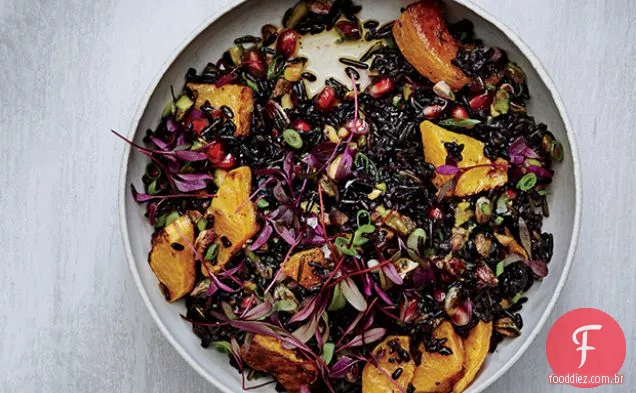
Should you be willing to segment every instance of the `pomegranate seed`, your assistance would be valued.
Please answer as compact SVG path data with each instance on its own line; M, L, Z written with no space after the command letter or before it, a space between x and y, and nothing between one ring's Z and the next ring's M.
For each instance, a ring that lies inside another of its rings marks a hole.
M362 37L360 26L356 23L346 20L342 20L336 23L335 27L337 31L343 39L348 40L358 40Z
M265 78L267 70L267 66L264 60L256 50L250 50L247 54L246 59L244 63L248 71L253 75L258 78Z
M516 191L512 190L513 189L508 189L505 193L509 200L513 200L516 199L517 195Z
M192 128L194 132L198 135L200 135L203 130L207 127L209 126L209 121L206 119L193 119L192 122Z
M276 46L276 49L283 57L288 58L292 57L296 52L298 44L299 37L298 33L291 29L285 29L280 32Z
M295 130L301 132L307 132L311 131L311 127L308 122L298 119L299 120L295 120L291 123L291 127Z
M224 159L226 154L225 149L222 143L217 141L213 141L207 149L206 154L209 160L213 165L220 162Z
M439 289L435 289L434 292L434 298L438 303L442 303L444 300L446 296L446 293L443 291Z
M324 1L318 0L311 0L307 2L307 6L309 10L313 13L321 15L325 15L329 14L333 5L333 1L331 0Z
M457 105L451 109L451 114L452 118L457 119L467 119L470 117L467 110L463 106L459 105Z
M469 103L470 107L473 111L477 111L482 110L489 108L492 103L493 99L488 92L487 92L480 95L474 97L470 99Z
M434 221L438 221L442 219L443 219L443 214L442 210L438 207L433 207L429 209L428 214L429 219Z
M373 84L369 87L368 92L373 98L379 98L393 91L395 87L395 85L392 79L386 77L380 79Z
M426 118L426 119L431 120L435 119L441 115L444 111L446 106L445 105L433 104L435 105L430 105L424 108L423 113Z
M221 161L215 164L213 164L213 167L221 169L231 169L235 167L236 163L236 161L234 157L231 153L228 153Z
M335 107L336 103L336 92L334 88L330 86L326 86L318 96L316 97L315 102L317 108L321 111L326 112L331 110Z

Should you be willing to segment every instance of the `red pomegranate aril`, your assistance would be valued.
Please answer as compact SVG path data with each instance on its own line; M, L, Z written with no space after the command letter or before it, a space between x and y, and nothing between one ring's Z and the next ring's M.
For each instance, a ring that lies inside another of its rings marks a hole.
M329 14L333 5L333 0L307 0L307 6L310 12L321 15L325 15Z
M222 143L217 141L212 141L206 151L207 158L213 165L220 162L225 158L226 154L225 149Z
M213 167L221 169L231 169L235 167L236 165L236 161L234 157L231 153L228 153L221 161L215 164L214 162L212 165Z
M480 95L474 97L470 99L469 103L470 107L473 111L483 110L489 108L492 103L493 99L491 95L487 92Z
M330 86L326 86L318 95L315 100L316 107L321 111L326 112L330 111L335 107L336 103L336 92L334 88Z
M245 66L249 72L253 75L258 78L264 78L266 74L267 70L267 66L264 60L256 50L250 50L247 54L246 58L244 62Z
M299 35L298 33L291 29L285 29L280 32L276 45L276 49L283 57L288 58L292 57L296 53L298 45Z
M437 287L434 291L434 299L439 303L440 303L444 302L446 295L446 293L440 289L437 289Z
M207 127L209 126L209 121L206 119L193 119L191 122L193 131L198 135L200 135L203 130Z
M294 120L291 124L292 129L293 129L300 132L307 132L311 131L311 127L307 121L299 119L298 120Z
M423 113L427 120L433 120L440 116L444 111L445 109L445 105L434 104L428 106L423 109Z
M342 20L336 23L335 27L337 31L343 39L348 40L352 40L352 41L361 39L361 35L362 37L360 26L356 23L346 20Z
M369 87L368 92L372 97L377 99L390 93L394 90L395 84L392 79L384 77L380 79L373 84Z
M438 207L431 207L428 212L428 216L430 220L434 221L438 221L442 219L443 219L443 214L442 210Z
M457 105L451 109L451 117L455 119L467 119L470 117L468 112L465 107L464 107L460 105Z
M509 200L513 200L516 199L517 195L516 191L512 190L513 189L508 189L505 193Z

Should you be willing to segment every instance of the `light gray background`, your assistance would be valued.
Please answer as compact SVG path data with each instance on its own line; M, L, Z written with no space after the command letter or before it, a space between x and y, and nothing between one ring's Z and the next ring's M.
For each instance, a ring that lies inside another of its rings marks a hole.
M51 392L55 393L96 392L217 392L213 387L193 371L163 338L144 307L128 271L118 227L117 190L122 143L109 133L110 128L126 130L139 100L159 68L187 34L223 6L229 0L0 0L0 353L0 392ZM603 392L636 392L635 324L636 320L634 255L636 175L633 161L636 142L634 91L636 72L636 2L625 0L479 0L475 1L522 36L546 66L559 89L569 110L580 148L584 182L584 203L581 241L569 280L548 324L572 308L597 307L613 315L623 327L628 341L628 356L622 370L628 385L598 388ZM488 392L574 392L574 388L547 385L550 370L545 357L546 328L523 358Z

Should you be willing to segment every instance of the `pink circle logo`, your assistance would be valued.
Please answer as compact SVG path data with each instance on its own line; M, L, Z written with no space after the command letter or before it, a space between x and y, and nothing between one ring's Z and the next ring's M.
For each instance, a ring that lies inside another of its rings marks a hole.
M617 384L622 383L622 376L618 375L626 356L626 342L624 334L618 323L609 315L599 310L591 308L583 308L570 311L558 319L551 329L546 342L546 352L548 361L554 374L549 377L549 382L568 384L575 387L590 388L608 384Z

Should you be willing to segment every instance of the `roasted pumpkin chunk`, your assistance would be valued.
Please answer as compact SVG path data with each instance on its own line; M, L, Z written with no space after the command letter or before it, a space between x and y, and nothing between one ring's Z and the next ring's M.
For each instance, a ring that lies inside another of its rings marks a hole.
M207 101L215 108L226 106L230 108L234 115L233 121L234 121L236 128L234 135L237 137L249 136L251 130L252 116L254 109L254 102L252 89L246 86L228 84L221 87L217 87L213 84L188 83L186 87L195 93L196 97L195 107L199 108Z
M436 167L446 165L447 151L444 143L451 142L464 146L462 153L462 160L458 164L458 168L465 170L458 175L455 187L445 195L462 197L472 195L498 187L503 186L508 180L507 168L509 163L501 158L493 162L484 155L484 144L478 140L469 136L449 131L428 121L423 121L420 126L425 160ZM436 174L433 182L438 189L453 178L453 175L446 175Z
M408 354L411 339L407 336L389 336L373 350L373 354L377 362L377 366L369 362L365 365L362 375L362 391L365 393L398 393L407 389L415 371L415 364ZM396 352L396 348L402 348ZM391 377L398 375L395 379ZM403 371L396 371L399 369Z
M325 266L326 262L323 251L319 248L314 248L293 254L285 264L283 267L283 273L288 277L299 283L299 284L305 288L310 289L320 285L322 281L320 277L315 272L315 268Z
M225 176L208 210L208 214L212 215L214 219L214 224L213 228L216 235L215 243L218 247L216 263L205 263L202 270L204 275L209 275L210 272L215 273L221 270L229 261L231 257L241 249L245 242L254 236L259 231L259 226L256 220L256 209L253 202L249 200L251 192L252 175L250 167L244 166L228 172Z
M255 335L252 340L248 348L244 348L243 355L244 360L251 368L270 374L290 393L299 393L302 385L310 386L315 382L318 376L318 369L314 362L302 358L293 350L284 348L279 340L273 337L259 335Z
M468 336L463 342L465 353L465 371L464 375L460 380L456 382L453 388L453 393L461 393L472 383L482 366L488 354L490 346L490 342L493 328L492 322L487 322L480 321L471 331Z
M152 241L152 248L149 255L149 263L151 268L161 285L167 300L173 302L179 299L191 291L195 284L195 257L193 249L194 237L194 227L191 220L186 214L179 218L154 235Z
M421 74L433 82L445 81L452 89L459 90L471 80L457 67L450 62L457 56L460 44L450 33L445 19L443 6L439 0L424 0L409 5L396 22L393 28L394 38L400 50L409 63Z
M414 385L416 393L446 393L450 391L455 383L463 376L464 352L463 344L461 339L454 331L450 322L444 321L433 333L433 337L437 339L447 339L443 345L451 350L453 354L447 355L443 355L437 352L433 353L426 351L423 345L420 348L422 352L422 358L421 363L415 370L411 383Z

